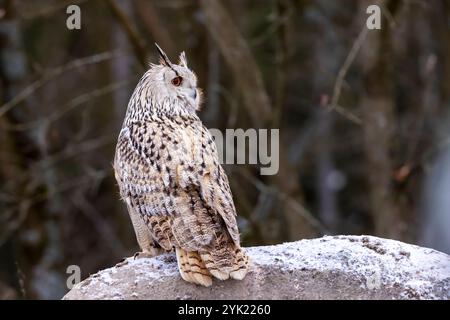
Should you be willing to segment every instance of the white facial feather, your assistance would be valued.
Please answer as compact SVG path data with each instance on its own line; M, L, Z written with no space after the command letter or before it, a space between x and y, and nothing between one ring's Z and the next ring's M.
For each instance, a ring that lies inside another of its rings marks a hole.
M188 68L185 54L183 51L179 57L179 64L173 64L165 57L168 60L161 59L160 64L151 64L149 69L143 76L137 85L134 91L127 109L127 113L125 123L132 121L141 120L152 115L161 116L173 116L194 114L200 108L201 98L201 92L197 87L197 78L194 72Z

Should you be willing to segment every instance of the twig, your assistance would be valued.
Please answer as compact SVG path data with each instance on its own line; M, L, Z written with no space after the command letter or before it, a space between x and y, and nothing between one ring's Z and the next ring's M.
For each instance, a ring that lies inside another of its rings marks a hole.
M225 60L232 72L233 76L243 98L244 105L255 127L262 127L268 123L270 119L272 111L272 106L265 87L261 71L257 64L248 44L225 7L220 0L201 0L200 2L205 18L205 24L212 37L217 44Z
M145 46L142 41L142 40L137 31L130 20L126 14L114 0L107 0L109 6L113 14L116 18L124 30L128 37L128 38L133 46L136 55L138 60L143 67L146 68L148 63L147 54Z
M291 19L294 14L294 10L289 10L289 11L285 13L282 17L279 16L271 17L271 24L264 30L262 30L261 34L254 37L254 38L250 39L249 43L252 47L256 47L262 45L266 40L274 35L280 27L284 24L290 19Z
M64 73L70 70L82 67L82 66L94 64L102 62L110 59L115 58L120 56L119 51L109 51L74 60L66 64L59 66L48 71L39 79L34 82L28 86L20 92L12 99L6 103L0 106L0 117L22 102L40 88L51 80Z
M101 173L95 177L85 176L79 179L70 179L64 183L62 183L54 188L53 191L48 192L46 191L40 193L27 199L29 200L31 205L39 203L56 195L82 186L83 185L87 184L91 185L93 179L102 179L109 175L111 170L109 168L98 172Z
M116 141L116 137L109 135L105 135L100 137L93 139L85 141L74 146L69 145L62 151L51 155L38 161L28 170L22 172L12 180L6 182L2 187L5 189L7 189L9 183L26 179L31 180L31 174L37 172L41 173L42 171L55 165L62 161L75 157L80 156L84 154L98 149L112 144ZM13 202L16 198L11 195L4 195L9 196L10 200L9 202Z
M381 4L382 10L382 12L384 16L388 22L391 29L395 29L397 25L396 21L395 20L393 15L389 9L386 5L387 4L383 3Z
M31 206L46 200L53 197L58 194L77 188L79 188L84 185L87 184L91 185L93 179L102 179L106 177L110 173L110 169L106 170L100 170L98 175L96 177L84 176L79 179L70 179L66 182L61 184L50 191L45 191L23 200L17 205L12 209L20 212L21 213L21 217L19 221L13 224L10 224L8 229L4 232L0 234L0 247L3 245L11 234L13 232L18 229L25 219L28 213L28 210Z
M341 115L350 121L356 124L361 126L363 123L360 117L357 116L353 113L339 105L335 105L334 107L329 110L334 110Z
M367 36L368 32L368 28L364 25L353 45L338 73L334 87L331 102L329 106L329 111L333 110L337 112L349 120L359 125L362 125L362 120L357 116L345 109L338 105L339 100L341 93L346 74L354 61L364 42Z
M41 160L36 163L36 167L45 168L49 167L57 163L57 162L69 159L72 157L81 155L98 149L112 144L116 141L117 137L109 135L105 135L100 137L93 139L85 141L75 146L68 146L61 152L53 154L46 158Z
M168 55L175 54L176 47L175 43L169 31L162 22L160 17L152 2L147 0L135 0L134 3L136 9L136 13L146 28L155 40L164 50Z
M262 192L275 194L279 200L284 201L296 212L302 216L307 221L317 230L324 234L328 233L328 230L321 221L314 217L312 213L305 208L299 203L293 199L287 194L281 191L276 188L268 186L258 179L243 171L239 171L239 173L252 183L256 188Z
M117 82L78 96L71 100L67 103L62 106L60 110L42 118L32 121L26 123L22 123L13 125L5 125L6 129L10 130L21 131L32 129L42 124L43 123L48 124L57 120L70 111L79 106L83 104L122 88L130 83L130 80L125 80L123 81Z
M104 242L117 257L122 257L126 254L126 250L123 244L120 240L116 235L112 227L93 205L87 200L85 195L79 192L72 197L72 201L75 207L77 207L82 214L88 219L97 230L99 235L104 241Z

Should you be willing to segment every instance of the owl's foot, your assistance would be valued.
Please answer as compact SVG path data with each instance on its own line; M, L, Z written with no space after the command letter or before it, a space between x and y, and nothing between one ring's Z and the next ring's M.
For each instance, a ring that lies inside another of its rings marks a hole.
M143 251L145 252L136 252L133 256L133 260L145 258L151 258L156 256L160 253L156 251L149 252ZM127 258L123 258L120 262L115 265L116 267L120 267L129 263Z
M120 267L125 265L129 263L128 262L127 258L123 258L120 262L115 265L116 267Z
M158 256L157 252L156 255L155 252L136 252L133 257L135 261L137 259L147 258L151 258L156 256L157 254Z

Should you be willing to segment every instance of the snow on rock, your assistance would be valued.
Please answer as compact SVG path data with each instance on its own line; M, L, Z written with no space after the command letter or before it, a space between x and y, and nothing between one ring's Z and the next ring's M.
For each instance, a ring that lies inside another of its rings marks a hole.
M228 280L224 281L215 280L211 287L205 288L184 282L179 275L175 255L167 254L152 258L137 259L129 258L123 263L96 273L77 285L63 299L260 299L450 299L450 256L432 249L425 248L396 241L368 236L326 236L316 239L299 241L272 246L251 247L246 249L252 259L252 265L248 275L243 281Z

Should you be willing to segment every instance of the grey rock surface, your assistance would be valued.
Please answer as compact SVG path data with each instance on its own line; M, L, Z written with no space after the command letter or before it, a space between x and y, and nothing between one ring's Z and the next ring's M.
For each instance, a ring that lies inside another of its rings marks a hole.
M305 240L272 246L251 247L246 249L252 260L252 265L248 275L243 281L230 280L224 281L214 280L213 285L207 288L184 282L178 272L175 254L166 254L152 258L136 259L128 258L125 263L101 271L91 276L75 286L63 299L247 299L450 299L450 256L432 249L412 245L396 241L368 236L327 236L317 239Z

